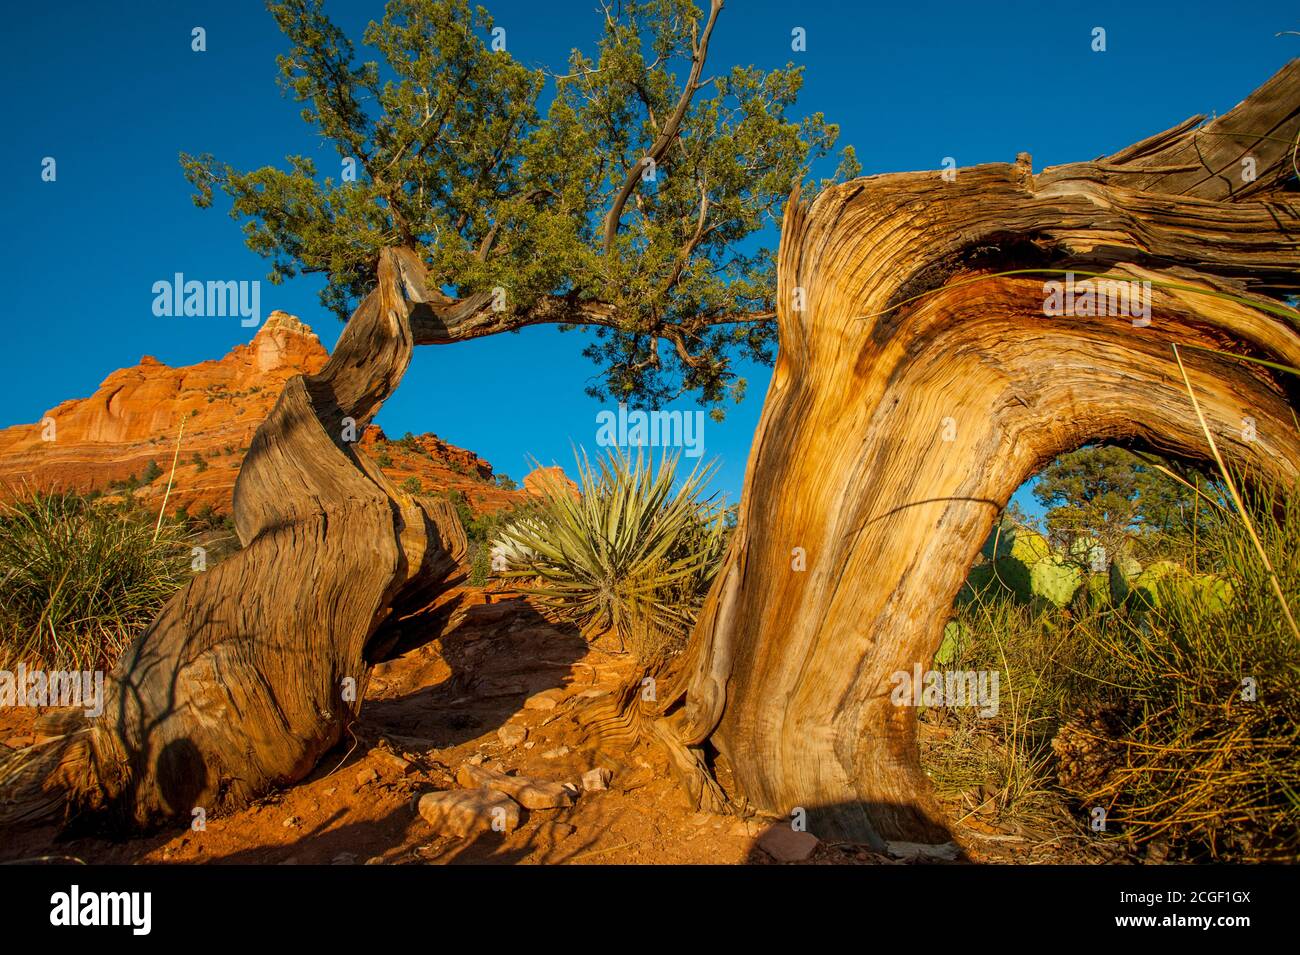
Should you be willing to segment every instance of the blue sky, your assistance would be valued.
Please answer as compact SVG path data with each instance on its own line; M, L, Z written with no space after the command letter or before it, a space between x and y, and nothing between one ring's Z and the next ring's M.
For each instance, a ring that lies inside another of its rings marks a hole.
M177 162L177 152L209 152L242 168L279 162L290 152L316 156L323 169L338 163L333 147L312 136L274 83L283 38L258 0L142 0L128 5L91 2L28 4L7 11L0 46L9 146L0 151L0 253L9 303L6 347L0 349L0 426L33 421L63 398L87 396L110 371L150 354L173 366L220 356L251 334L234 318L157 318L152 313L152 283L181 272L198 279L263 279L267 264L249 251L224 208L195 209ZM1300 38L1274 34L1300 28L1300 13L1291 3L1133 3L1007 0L997 4L730 1L722 14L710 55L712 64L805 65L804 110L823 112L842 127L841 144L854 144L866 173L935 168L949 155L962 166L1032 153L1036 167L1102 155L1198 113L1225 112L1300 50ZM541 328L449 347L418 349L411 370L377 420L390 433L430 431L481 454L516 479L526 471L528 456L572 466L572 444L593 445L599 405L582 393L595 368L580 356L583 336ZM486 0L515 55L527 63L562 68L570 47L590 48L599 26L595 0ZM766 368L747 368L749 396L722 424L706 423L705 454L721 458L717 486L736 500L768 379ZM331 347L342 326L318 304L318 281L300 278L277 288L262 283L262 314L279 307L307 321ZM379 0L336 0L327 9L354 37L383 10ZM191 52L190 32L197 25L207 29L207 53ZM797 25L807 32L807 52L791 53L789 35ZM41 181L41 161L49 155L57 160L57 182ZM1106 29L1107 52L1090 50L1092 29Z

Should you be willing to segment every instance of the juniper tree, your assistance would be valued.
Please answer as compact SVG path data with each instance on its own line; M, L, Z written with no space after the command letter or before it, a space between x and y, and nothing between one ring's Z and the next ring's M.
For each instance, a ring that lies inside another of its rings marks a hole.
M495 289L494 314L459 337L475 337L543 322L593 331L584 351L602 369L588 393L649 405L692 393L718 415L728 396L739 401L746 383L732 368L737 357L770 363L774 344L775 262L766 240L786 198L834 144L839 131L818 112L799 119L793 113L803 80L801 67L711 69L708 50L724 4L715 0L706 12L689 0L633 0L605 6L591 50L575 47L561 73L523 64L509 50L508 37L487 11L462 0L392 0L362 35L365 57L315 0L281 0L268 5L290 48L278 59L282 89L302 106L301 117L338 155L327 162L292 154L280 165L241 171L209 155L180 155L198 206L209 207L218 191L227 195L250 249L271 260L271 282L316 272L327 279L321 301L343 319L375 284L378 253L393 244L418 250L440 287L458 298ZM858 167L851 149L845 149L836 176L853 175Z

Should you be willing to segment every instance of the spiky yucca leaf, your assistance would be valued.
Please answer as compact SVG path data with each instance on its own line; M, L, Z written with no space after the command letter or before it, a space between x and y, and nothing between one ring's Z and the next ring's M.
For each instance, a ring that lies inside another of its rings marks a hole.
M149 515L86 500L72 493L28 492L12 503L0 504L0 664L21 660L50 667L85 669L110 666L122 649L148 624L164 601L190 577L189 547L169 521L157 528Z
M652 458L612 452L593 466L584 453L578 461L579 491L577 495L557 474L543 471L539 475L544 502L533 519L504 529L501 546L511 566L504 576L531 581L522 587L562 618L572 620L586 631L613 630L642 657L671 648L687 634L721 557L725 536L722 507L702 495L715 466L699 465L677 485L677 455L664 455L656 468Z

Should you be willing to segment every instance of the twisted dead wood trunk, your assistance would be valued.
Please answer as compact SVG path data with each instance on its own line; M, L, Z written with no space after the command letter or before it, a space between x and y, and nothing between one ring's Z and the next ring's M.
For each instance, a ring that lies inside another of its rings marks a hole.
M785 213L779 260L780 353L751 452L735 542L702 613L675 689L661 696L651 728L671 749L697 800L718 807L722 795L704 769L704 742L725 754L746 801L781 816L803 807L817 835L871 843L944 841L948 835L918 760L913 709L890 704L891 674L930 666L956 593L996 517L1015 489L1056 456L1091 441L1110 441L1195 460L1210 454L1174 354L1177 344L1194 392L1224 456L1264 478L1290 483L1300 471L1293 378L1206 349L1300 365L1300 333L1269 298L1300 288L1300 227L1290 160L1300 114L1300 67L1294 62L1233 112L1199 129L1202 116L1105 159L1032 172L1028 159L961 170L951 182L934 172L865 178L825 191L807 208L795 198ZM1151 325L1136 328L1130 317L1044 315L1046 275L997 275L1032 268L1070 269L1180 285L1152 287ZM1246 156L1254 157L1258 179L1241 181Z
M1289 385L1269 371L1198 347L1300 364L1300 335L1260 297L1296 291L1296 211L1283 194L1286 157L1300 102L1300 70L1293 63L1234 112L1198 131L1199 118L1105 159L1032 173L1027 161L963 170L952 182L924 173L862 179L787 208L780 255L781 351L750 460L740 526L673 685L649 715L629 706L606 729L649 728L667 747L699 800L720 806L722 794L708 775L702 745L708 739L728 756L746 799L769 812L809 809L815 833L870 841L941 839L946 835L917 762L912 712L888 705L887 677L931 658L953 597L993 520L1016 486L1055 455L1092 439L1122 441L1189 458L1206 454L1171 346L1183 345L1188 374L1222 449L1264 476L1286 480L1300 472ZM236 522L245 550L178 593L113 673L106 716L0 764L0 825L81 810L107 810L136 825L237 804L269 787L303 777L340 735L364 692L367 668L397 642L397 621L426 604L454 578L465 540L448 506L402 495L349 442L398 384L414 344L448 342L499 328L550 321L610 322L603 306L555 298L504 325L479 295L456 303L431 292L416 253L392 249L381 257L378 288L361 305L321 374L291 381L251 447L236 489ZM993 273L1050 266L1180 282L1183 288L1153 288L1153 324L1137 330L1126 319L1043 315L1043 279ZM1242 185L1238 171L1249 154L1259 178ZM1242 438L1241 417L1255 418L1255 441ZM1230 291L1241 300L1208 296L1197 290Z
M243 551L201 574L176 595L115 668L107 682L105 715L96 720L65 716L59 739L10 755L0 767L0 825L103 813L133 828L237 806L272 787L303 778L339 739L363 698L369 670L397 640L397 623L457 580L467 541L449 501L413 497L394 488L371 461L351 444L403 376L415 343L439 334L445 319L455 321L441 301L427 301L425 272L414 254L396 249L382 256L378 286L358 308L321 373L292 379L252 442L236 486L233 508Z

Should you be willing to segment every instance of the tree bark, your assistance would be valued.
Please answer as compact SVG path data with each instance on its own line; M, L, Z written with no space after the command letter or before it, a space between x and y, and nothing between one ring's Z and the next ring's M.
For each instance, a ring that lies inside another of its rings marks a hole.
M1291 481L1300 470L1292 381L1216 350L1300 365L1300 336L1269 297L1297 291L1297 218L1289 170L1300 102L1300 67L1292 63L1234 112L1198 130L1199 117L1106 159L1032 173L1028 159L961 170L952 182L933 172L868 178L824 191L807 209L795 196L786 211L779 261L780 353L752 450L736 537L686 652L652 701L630 690L621 712L596 721L612 736L649 728L702 803L720 808L724 795L708 774L706 741L727 755L746 800L766 811L808 810L814 833L869 842L944 840L946 831L918 765L913 711L889 705L889 675L931 660L955 593L995 517L1016 487L1056 455L1088 441L1109 440L1199 459L1208 452L1172 349L1175 343L1221 450L1266 478ZM431 289L417 253L397 248L381 256L378 286L357 310L324 370L290 382L251 446L236 488L235 516L244 551L196 579L169 602L111 674L104 718L65 720L63 736L0 761L0 825L79 813L109 813L134 827L236 806L269 788L302 778L340 737L363 697L368 669L398 642L398 626L456 579L466 540L448 504L402 494L351 443L400 381L414 344L441 343L538 321L612 321L602 305L551 298L521 318L501 319L482 295L455 302ZM1136 329L1125 317L1043 316L1043 277L995 274L1021 268L1071 268L1179 284L1152 288L1152 325ZM1241 159L1254 158L1257 178L1241 181ZM1257 437L1247 441L1240 420L1249 416Z
M0 824L31 823L56 817L101 816L133 829L236 807L274 787L302 779L337 741L360 708L370 668L397 642L399 623L462 578L465 534L449 501L411 496L395 488L353 443L401 379L418 335L445 307L425 300L426 277L416 255L393 249L380 262L378 286L357 309L326 366L316 375L292 378L251 444L236 485L233 511L243 550L195 579L174 596L107 677L105 715L91 721L76 713L62 715L57 739L11 754L0 766Z
M695 796L716 803L717 787L701 775L706 741L725 755L749 805L781 816L804 808L814 834L884 847L890 841L938 843L950 837L919 764L914 709L891 704L891 674L929 668L958 590L996 518L1016 488L1053 459L1088 442L1114 442L1191 460L1210 457L1174 352L1175 345L1221 452L1262 479L1292 483L1300 471L1294 378L1205 348L1300 366L1300 333L1267 296L1295 293L1300 282L1300 226L1290 163L1300 105L1300 65L1292 63L1236 110L1198 130L1199 117L1106 159L1032 172L1028 158L962 170L950 181L937 172L868 177L825 191L807 208L795 197L786 210L779 257L780 352L751 452L735 540L693 635L679 679L653 709ZM1129 316L1044 315L1046 275L997 275L1018 269L1071 269L1179 285L1151 287L1151 325L1137 328ZM1243 183L1241 158L1254 156L1258 179Z

